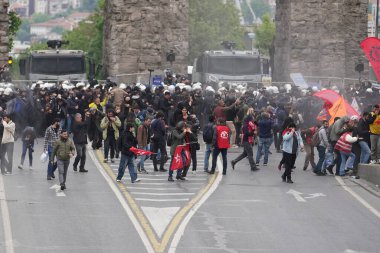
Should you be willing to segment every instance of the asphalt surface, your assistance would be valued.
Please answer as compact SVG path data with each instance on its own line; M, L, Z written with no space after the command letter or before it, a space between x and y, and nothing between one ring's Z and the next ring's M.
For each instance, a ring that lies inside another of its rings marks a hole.
M187 253L198 252L277 252L282 253L307 252L352 253L356 252L375 253L380 252L380 219L349 194L333 176L317 177L309 170L302 172L303 154L298 158L293 176L294 184L282 183L277 165L282 155L274 153L270 158L269 165L256 172L249 171L248 161L244 160L239 163L234 171L230 168L214 192L196 212L187 225L175 251ZM17 142L15 146L13 175L3 177L12 233L14 252L148 252L133 223L106 179L97 166L102 163L94 162L88 154L86 167L90 172L85 174L74 172L70 165L67 183L67 189L64 194L51 188L58 184L58 180L46 181L46 165L39 161L43 140L39 139L35 149L33 170L17 168L21 154L21 143ZM208 185L216 183L215 179L203 173L203 159L199 158L198 174L189 174L189 182L167 183L167 174L153 173L141 176L142 184L131 184L127 175L122 184L112 183L122 192L135 199L136 209L141 210L148 208L152 215L152 210L162 210L162 217L175 217L164 212L173 212L173 207L182 208L188 206L188 202ZM348 187L375 209L380 210L380 199L347 179L343 179ZM161 223L151 224L158 242L162 241L165 230ZM4 230L0 228L0 252L6 252ZM179 196L152 195L152 193L175 193L184 194ZM238 155L239 150L230 150L228 160ZM146 219L151 223L156 223L159 218ZM115 173L117 163L109 167ZM176 198L189 199L181 201L169 201ZM0 216L0 225L3 229L3 220ZM299 197L289 193L298 192ZM148 172L153 169L147 165ZM168 251L167 244L164 251Z

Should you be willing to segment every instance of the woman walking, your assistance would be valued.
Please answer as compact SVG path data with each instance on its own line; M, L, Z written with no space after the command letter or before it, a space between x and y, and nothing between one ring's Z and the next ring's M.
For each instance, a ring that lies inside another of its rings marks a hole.
M282 176L282 181L285 182L289 183L293 183L291 176L291 171L294 166L297 156L299 150L300 148L302 152L303 151L304 145L300 134L296 129L296 125L293 123L289 123L288 128L284 131L283 138L283 145L282 149L283 153L283 160L285 167L285 171Z
M243 153L234 160L231 161L231 165L233 170L234 170L236 164L240 161L247 157L248 158L251 170L252 171L258 170L255 163L253 156L253 151L252 147L254 142L254 137L256 134L256 127L254 123L253 124L253 119L252 115L248 115L244 120L242 128L242 135L243 133L242 141L242 145L244 149Z

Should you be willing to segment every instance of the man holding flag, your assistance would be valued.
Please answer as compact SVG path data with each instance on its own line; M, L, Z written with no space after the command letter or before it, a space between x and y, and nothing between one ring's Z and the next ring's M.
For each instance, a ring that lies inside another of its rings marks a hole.
M190 162L190 155L188 149L186 149L185 137L186 133L191 133L190 129L186 127L186 125L183 121L179 121L176 126L172 133L172 144L170 149L171 159L168 182L174 182L173 175L174 170L177 170L177 174L176 179L179 180L186 180L182 175L182 171L188 167Z

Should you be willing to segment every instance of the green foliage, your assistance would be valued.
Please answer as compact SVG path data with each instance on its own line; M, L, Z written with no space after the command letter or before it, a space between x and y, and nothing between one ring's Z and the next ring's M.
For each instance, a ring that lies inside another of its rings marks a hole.
M222 49L221 42L226 40L235 42L238 48L243 48L243 43L244 31L240 24L238 11L237 11L233 2L234 1L228 0L226 4L219 0L191 0L189 2L190 8L189 19L190 39L189 43L190 47L189 57L190 63L203 52L207 50L213 50Z
M64 29L63 27L58 26L54 27L51 31L51 32L59 34L63 34L65 30Z
M249 1L243 0L242 5L242 10L244 19L246 22L247 23L251 24L253 21L253 16L248 6L248 4L250 5L255 14L257 18L261 18L261 20L266 13L270 13L271 10L270 5L269 5L267 0L247 0Z
M22 22L16 35L16 38L21 41L30 41L30 36L31 38L30 31L30 23L29 19L21 19Z
M30 19L30 23L40 23L48 21L52 19L53 18L49 15L40 13L36 13L32 15Z
M266 55L269 55L269 48L271 47L273 39L275 35L276 30L275 25L271 18L269 14L265 14L262 19L263 23L257 28L255 32L256 34L256 39L255 44L256 48L258 48L260 52Z
M19 28L22 22L20 18L16 12L12 11L8 13L9 17L9 24L8 37L9 41L8 42L8 46L9 52L12 50L14 42L14 39Z

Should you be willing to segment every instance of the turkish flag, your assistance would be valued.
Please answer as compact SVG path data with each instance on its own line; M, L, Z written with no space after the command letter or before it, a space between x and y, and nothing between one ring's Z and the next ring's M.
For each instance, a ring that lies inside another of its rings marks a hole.
M379 81L380 79L380 40L377 38L373 37L369 37L362 41L360 45L362 49L366 55L367 59L369 60L374 71Z
M174 156L173 156L170 168L170 170L174 171L175 170L182 169L184 166L184 162L182 158L182 151L186 148L183 146L178 145L175 150Z
M149 151L138 149L134 147L131 147L130 150L132 152L138 156L149 155L154 154L154 153Z
M189 166L190 166L191 160L190 149L190 145L186 145L186 147L184 149L186 160L186 164L184 165Z

